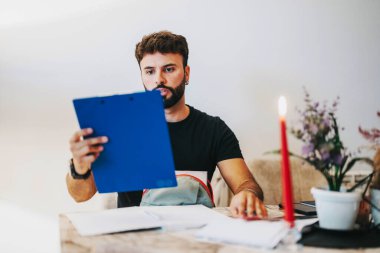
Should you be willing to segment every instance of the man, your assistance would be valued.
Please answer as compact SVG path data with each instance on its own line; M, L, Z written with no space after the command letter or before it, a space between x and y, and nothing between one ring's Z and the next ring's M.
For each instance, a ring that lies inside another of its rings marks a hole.
M210 181L217 165L226 182L235 195L232 200L230 206L232 214L236 217L251 217L255 215L266 216L266 211L262 202L263 194L261 189L249 171L247 166L243 159L238 142L234 134L220 118L210 116L192 107L185 104L185 87L189 84L190 68L187 64L188 56L188 48L186 40L183 36L170 33L166 31L146 35L136 46L135 55L140 67L144 88L149 91L156 89L160 91L164 101L165 115L168 125L176 170L207 171ZM70 146L73 157L71 167L71 172L67 174L66 180L69 192L77 202L85 201L91 198L97 191L91 171L91 165L105 148L101 145L108 141L106 136L83 140L84 137L92 133L93 129L82 129L74 134L70 140ZM118 193L118 207L139 205L142 193L138 192Z

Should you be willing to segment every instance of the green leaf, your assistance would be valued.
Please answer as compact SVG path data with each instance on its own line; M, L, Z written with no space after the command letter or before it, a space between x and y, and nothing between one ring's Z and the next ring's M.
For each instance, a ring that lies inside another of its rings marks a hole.
M352 159L348 162L346 167L342 173L342 176L344 176L348 171L352 169L352 168L356 163L357 162L364 162L368 164L373 168L374 167L374 163L373 163L372 159L371 159L367 157L357 157L359 158L354 158Z
M351 192L355 190L356 188L360 186L368 180L370 180L372 178L373 174L373 172L361 180L356 184L354 186L347 190L347 192Z

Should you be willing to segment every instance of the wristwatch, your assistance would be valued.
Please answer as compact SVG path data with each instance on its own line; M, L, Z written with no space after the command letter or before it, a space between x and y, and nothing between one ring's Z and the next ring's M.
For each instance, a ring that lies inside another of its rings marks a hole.
M91 173L91 170L89 170L84 174L83 175L76 172L74 164L73 159L70 159L70 170L71 176L75 179L80 179L84 180L90 177Z

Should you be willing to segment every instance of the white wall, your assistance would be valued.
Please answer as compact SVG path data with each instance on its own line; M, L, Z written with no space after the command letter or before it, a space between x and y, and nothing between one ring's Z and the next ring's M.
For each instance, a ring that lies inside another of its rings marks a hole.
M280 94L286 95L289 102L289 125L296 119L295 106L302 106L303 86L318 100L333 99L338 95L342 98L338 113L340 125L346 128L342 135L347 146L353 150L364 142L357 132L358 125L369 127L380 125L375 112L380 109L380 1L367 0L347 1L322 0L308 1L241 1L121 1L92 0L78 1L41 1L1 1L0 18L0 198L7 199L23 207L54 216L58 213L73 210L97 208L100 202L97 198L85 204L75 204L67 194L64 180L69 157L68 140L72 133L78 128L71 100L78 97L142 90L138 67L134 55L134 47L144 34L165 29L185 35L189 41L190 53L191 79L187 91L187 103L211 114L221 116L238 136L245 157L249 160L279 146L276 102ZM290 137L291 150L299 151L300 144Z

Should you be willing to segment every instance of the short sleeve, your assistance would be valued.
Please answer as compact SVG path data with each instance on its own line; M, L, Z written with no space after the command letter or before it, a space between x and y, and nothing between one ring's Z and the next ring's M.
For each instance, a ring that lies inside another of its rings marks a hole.
M243 158L238 140L232 130L228 127L224 121L219 118L218 119L217 123L216 150L216 161L217 163L224 160L236 158Z

